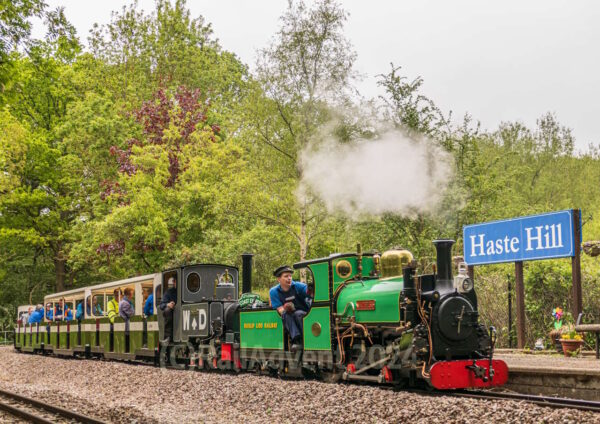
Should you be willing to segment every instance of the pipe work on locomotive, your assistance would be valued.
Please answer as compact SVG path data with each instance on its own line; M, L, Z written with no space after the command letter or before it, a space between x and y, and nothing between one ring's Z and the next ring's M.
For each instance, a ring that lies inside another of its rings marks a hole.
M378 253L363 253L359 244L357 251L296 263L292 267L306 273L311 306L303 321L303 349L294 352L278 312L250 295L252 288L252 254L242 254L242 298L239 297L239 273L237 267L212 264L187 265L147 276L81 289L81 300L114 286L144 284L153 290L155 312L170 277L176 278L177 300L173 315L173 331L169 343L160 343L164 336L164 321L161 313L146 317L137 312L127 330L119 317L110 323L106 317L86 313L82 320L66 322L47 321L36 324L17 323L15 330L15 348L21 351L125 360L143 360L193 369L249 371L282 376L318 378L328 381L360 381L404 387L428 386L441 390L501 386L508 381L508 368L504 362L493 358L496 334L493 327L486 328L479 320L476 290L464 263L458 263L458 275L452 276L452 240L435 240L437 259L432 274L416 274L416 262L409 250L399 249ZM56 299L76 290L46 297Z

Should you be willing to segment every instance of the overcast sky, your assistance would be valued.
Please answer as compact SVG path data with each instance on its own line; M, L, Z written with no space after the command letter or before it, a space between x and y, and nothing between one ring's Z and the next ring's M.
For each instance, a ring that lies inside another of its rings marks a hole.
M600 2L592 0L564 1L551 0L503 1L459 0L448 1L418 0L409 1L391 0L347 0L342 3L350 15L345 30L358 55L356 70L365 76L358 88L365 97L380 95L375 76L389 71L391 62L402 67L404 75L413 78L420 75L425 79L422 92L431 98L445 111L452 110L456 120L468 112L487 129L495 129L500 122L519 120L533 127L537 118L547 111L555 112L560 123L573 129L578 148L585 148L589 143L600 144ZM279 27L279 18L287 6L285 0L187 0L193 16L203 15L212 25L214 33L224 48L237 54L240 59L252 67L255 62L256 50L266 46ZM132 2L120 0L87 1L77 0L46 0L50 7L64 6L67 18L75 25L82 41L86 42L88 33L94 23L110 22L110 12ZM139 0L140 7L146 11L154 9L154 0ZM43 36L42 28L36 27L35 36Z

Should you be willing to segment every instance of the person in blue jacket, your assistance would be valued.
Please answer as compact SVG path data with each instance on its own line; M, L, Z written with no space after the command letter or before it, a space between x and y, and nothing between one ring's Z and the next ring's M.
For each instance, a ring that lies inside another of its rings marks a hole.
M145 316L149 316L153 315L153 293L151 293L146 300L144 305L143 312L143 313Z
M46 320L51 321L53 320L53 314L52 305L51 303L47 303L46 306Z
M93 315L97 317L102 317L103 315L102 309L100 307L97 303L97 299L95 296L93 299L93 309L91 303L92 303L91 298L92 297L88 297L86 303L86 313L88 317L92 317L92 310L93 310ZM75 319L79 320L84 319L83 308L83 302L80 302L77 306Z
M42 305L40 304L39 303L36 307L35 311L32 312L29 317L28 322L30 324L39 323L43 320L44 314L44 310Z
M288 332L292 340L292 351L302 349L303 339L303 318L308 313L310 306L306 299L308 297L306 284L292 280L293 269L285 264L274 271L274 276L277 278L278 284L270 289L269 294L272 308L276 310L281 315L284 327Z
M75 317L78 321L83 319L84 318L83 307L83 301L77 304Z
M86 314L89 316L93 315L97 317L102 317L103 315L103 311L99 304L98 303L98 298L93 296L92 301L92 305L90 306L89 302L89 298L88 297L88 302L86 306Z
M57 321L71 321L73 318L72 310L66 305L65 304L65 299L61 298L59 302L56 306L54 312L54 319Z

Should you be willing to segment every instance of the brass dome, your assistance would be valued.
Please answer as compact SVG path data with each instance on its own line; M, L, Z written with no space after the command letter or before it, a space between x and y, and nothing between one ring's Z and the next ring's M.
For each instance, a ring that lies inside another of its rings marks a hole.
M411 252L402 248L397 250L391 250L384 252L381 257L382 277L385 278L398 276L402 276L402 268L408 266L413 260L413 256Z

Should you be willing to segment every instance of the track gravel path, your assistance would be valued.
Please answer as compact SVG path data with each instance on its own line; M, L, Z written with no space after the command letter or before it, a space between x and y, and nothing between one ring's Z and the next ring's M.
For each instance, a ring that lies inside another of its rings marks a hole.
M425 396L360 385L328 384L315 381L284 380L247 374L231 375L170 370L105 361L62 359L15 353L11 347L0 349L0 387L38 398L112 422L120 423L231 422L351 422L362 423L379 422L446 423L525 423L600 423L600 414L575 410L547 408L513 401L490 401Z

